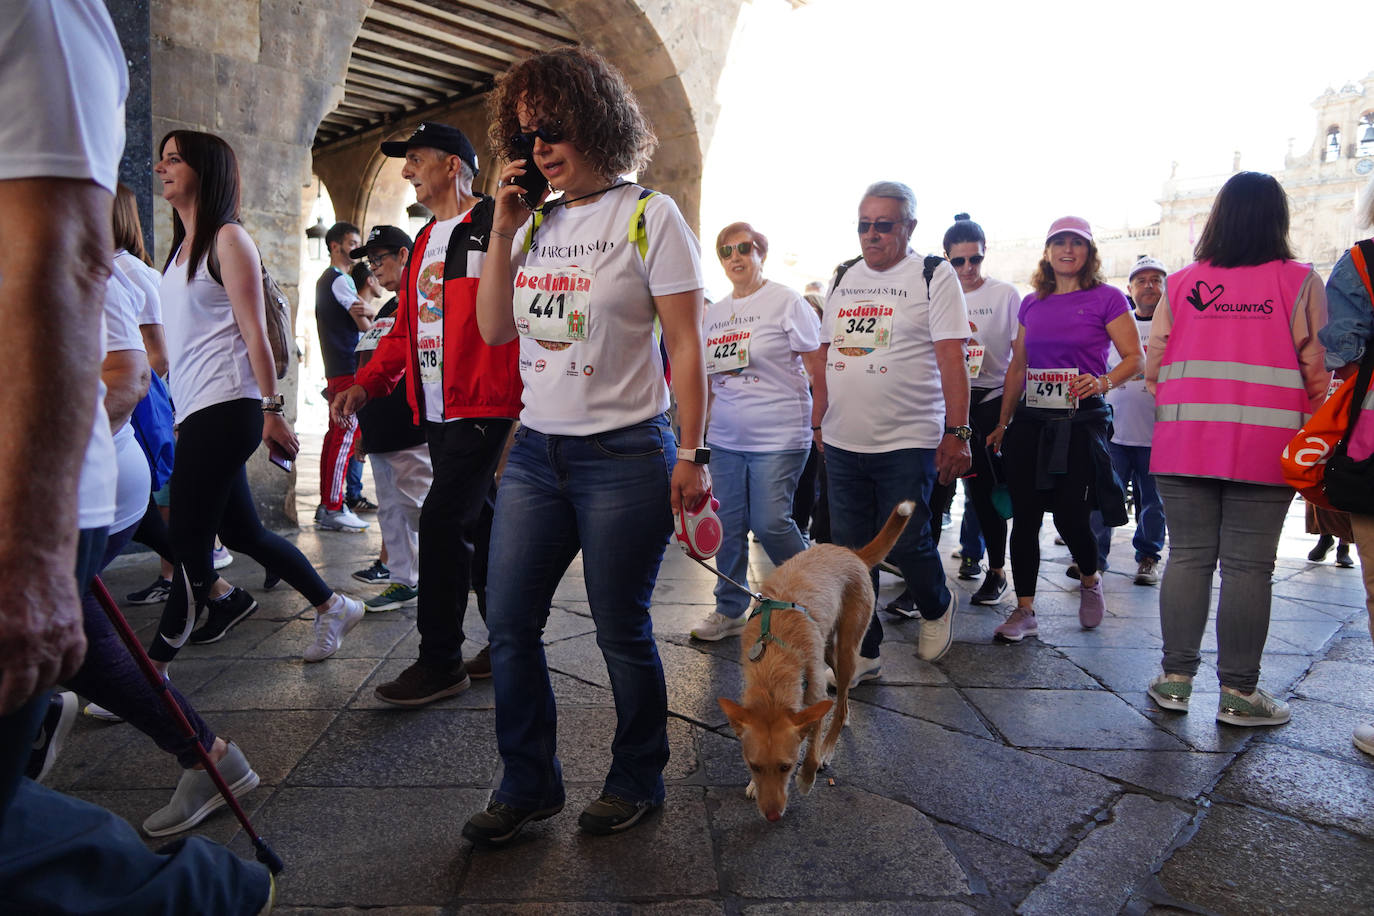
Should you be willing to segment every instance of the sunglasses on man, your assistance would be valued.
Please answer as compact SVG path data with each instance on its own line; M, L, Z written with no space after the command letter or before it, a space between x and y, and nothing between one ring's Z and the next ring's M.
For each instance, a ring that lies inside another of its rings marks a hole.
M859 234L866 234L872 229L879 233L884 235L890 233L897 227L901 226L906 221L874 220L876 221L863 220L859 220L857 224L857 230Z
M746 257L750 254L754 247L754 243L750 241L745 241L732 245L723 245L718 249L718 253L721 260L728 260L734 251L738 251L740 255Z

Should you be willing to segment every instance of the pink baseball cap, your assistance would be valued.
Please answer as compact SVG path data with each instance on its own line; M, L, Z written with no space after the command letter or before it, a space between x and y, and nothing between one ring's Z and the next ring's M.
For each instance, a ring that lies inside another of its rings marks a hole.
M1046 241L1059 233L1068 233L1077 235L1089 241L1093 240L1091 229L1088 221L1082 218L1073 216L1066 216L1058 219L1052 223L1046 236Z

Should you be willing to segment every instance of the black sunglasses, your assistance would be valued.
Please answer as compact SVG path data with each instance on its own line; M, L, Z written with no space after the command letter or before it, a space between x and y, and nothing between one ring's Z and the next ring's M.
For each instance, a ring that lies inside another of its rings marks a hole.
M985 255L975 255L967 258L961 257L954 257L949 259L950 264L957 269L965 265L966 259L969 264L975 266L980 265L985 259Z
M750 241L744 241L734 245L723 245L719 247L718 253L721 260L726 260L731 257L732 251L737 251L742 256L748 256L754 248L754 243Z
M511 137L511 147L519 149L526 148L532 148L535 140L539 139L550 145L563 142L566 138L561 122L554 122L553 126L542 126L527 132L520 132Z
M900 221L878 220L874 221L864 220L859 220L857 224L857 230L859 234L867 234L872 229L876 230L879 234L887 234L893 231L895 227L899 226L906 221Z

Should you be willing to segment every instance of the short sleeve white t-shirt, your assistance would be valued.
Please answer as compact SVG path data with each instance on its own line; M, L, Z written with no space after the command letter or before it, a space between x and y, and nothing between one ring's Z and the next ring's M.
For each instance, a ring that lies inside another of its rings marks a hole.
M828 295L821 323L822 337L829 342L826 373L829 402L822 424L823 442L850 451L872 454L910 448L937 448L945 425L945 403L934 347L935 340L966 339L970 330L964 297L954 269L944 261L934 271L928 297L922 256L911 251L901 262L884 271L873 271L862 259L850 267Z
M117 268L135 285L142 295L137 314L138 325L159 325L163 324L160 294L161 276L156 270L128 252L121 249L116 252L114 263Z
M112 534L121 531L140 521L146 509L151 482L148 461L135 437L132 424L126 421L113 435L117 482L110 495L114 505L114 519L108 526ZM104 308L106 354L130 350L144 352L137 311L144 297L143 292L119 270L113 270L107 285Z
M1018 312L1022 297L1011 284L989 278L978 289L964 294L968 312L971 334L968 347L981 346L983 351L977 375L970 378L970 387L989 390L989 397L1002 391L1019 325Z
M1152 444L1152 438L1156 407L1155 397L1146 390L1143 372L1107 393L1106 398L1114 410L1112 442L1120 445L1148 447ZM1143 318L1133 309L1131 313L1140 339L1142 352L1147 351L1152 323L1152 318ZM1113 344L1108 353L1107 367L1109 371L1121 362L1121 356Z
M18 0L7 4L0 20L0 112L0 180L39 177L89 179L114 194L125 138L124 105L128 89L128 74L124 54L104 3L99 0Z
M820 346L819 321L813 309L794 290L767 280L759 290L743 298L726 297L708 307L704 322L708 379L713 398L706 440L710 446L745 452L761 452L808 449L812 440L810 421L812 398L800 353L815 351Z
M522 251L531 223L527 222L513 243L516 288L512 306L520 337L519 366L524 387L521 423L545 434L584 436L634 425L667 411L670 400L654 324L656 313L653 297L702 289L699 243L673 201L661 193L647 200L644 213L648 250L643 258L628 236L641 188L627 183L584 205L554 208L540 226L528 253ZM533 327L534 309L547 320L557 316L557 305L565 308L565 339L538 339L534 334L556 335ZM562 301L553 306L541 287L569 286Z
M336 301L346 311L350 309L354 303L360 300L356 287L351 275L341 272L334 280L331 285L331 291Z
M7 114L0 122L0 180L51 177L92 181L114 194L125 136L124 106L129 84L124 54L104 3L99 0L70 0L61 4L40 0L23 0L9 5L0 21L0 110ZM114 518L115 449L104 404L105 386L100 382L78 488L78 526L83 529L108 527Z
M253 374L247 347L234 317L229 297L224 288L210 276L203 259L188 281L189 263L178 265L174 254L162 279L161 292L169 365L169 386L178 424L197 411L216 404L243 398L261 399L261 392Z
M444 271L447 253L452 235L457 226L467 217L470 210L453 218L435 222L431 229L418 271L416 292L417 314L416 347L425 406L425 420L433 422L445 422L443 386L444 296ZM446 418L451 421L462 418Z

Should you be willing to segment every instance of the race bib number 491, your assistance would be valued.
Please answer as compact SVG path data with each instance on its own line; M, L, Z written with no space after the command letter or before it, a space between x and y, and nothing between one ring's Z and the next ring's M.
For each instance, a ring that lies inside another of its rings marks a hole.
M559 349L587 339L590 326L590 295L594 272L577 266L541 267L520 267L515 280L513 303L513 314L518 333Z
M1075 368L1033 369L1027 368L1025 402L1028 407L1051 409L1073 409L1078 401L1071 393L1071 383L1081 373Z

